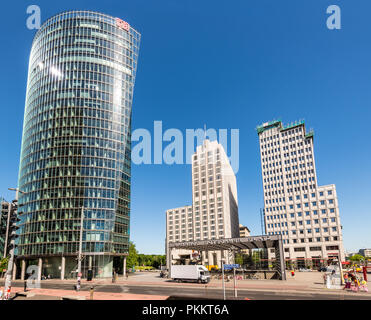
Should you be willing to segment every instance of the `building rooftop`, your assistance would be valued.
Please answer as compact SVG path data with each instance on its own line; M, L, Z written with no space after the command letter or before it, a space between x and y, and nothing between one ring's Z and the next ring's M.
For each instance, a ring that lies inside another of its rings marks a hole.
M305 121L304 120L300 120L284 125L280 119L276 120L273 120L269 122L264 123L260 125L256 128L258 134L260 134L267 130L277 127L282 131L287 130L303 125L305 125ZM310 129L305 135L306 138L310 138L314 136L314 130Z

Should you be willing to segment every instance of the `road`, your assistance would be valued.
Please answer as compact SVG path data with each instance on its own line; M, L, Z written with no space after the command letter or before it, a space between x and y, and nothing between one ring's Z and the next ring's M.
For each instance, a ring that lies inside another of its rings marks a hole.
M223 294L222 289L218 288L182 287L181 285L175 287L173 286L159 286L137 285L124 285L116 284L112 285L102 284L98 284L94 286L96 292L126 293L137 294L155 295L170 296L170 299L223 299ZM251 300L370 300L371 298L369 295L365 296L357 295L344 295L342 291L338 294L326 294L307 292L289 293L273 291L274 290L268 292L251 289L238 289L238 298L241 299L247 298ZM73 290L73 284L69 283L55 283L41 282L41 288L46 289L54 289ZM227 299L233 299L233 289L226 289L226 295ZM80 287L82 291L89 291L91 286L88 284L84 284ZM17 282L12 285L18 287L23 287L23 283Z

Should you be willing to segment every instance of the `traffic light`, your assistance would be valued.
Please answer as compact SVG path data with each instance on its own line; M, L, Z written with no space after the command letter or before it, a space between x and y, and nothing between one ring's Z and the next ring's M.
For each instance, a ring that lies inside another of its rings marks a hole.
M8 211L8 206L9 204L5 202L2 202L1 204L0 221L0 237L6 238L5 237L7 229Z
M14 201L10 204L11 206L11 210L9 220L9 243L8 247L9 253L12 249L13 250L18 246L15 244L15 240L20 236L15 232L19 229L19 226L17 225L20 220L18 217L17 208L18 210L17 200L12 200ZM14 250L13 253L14 255Z

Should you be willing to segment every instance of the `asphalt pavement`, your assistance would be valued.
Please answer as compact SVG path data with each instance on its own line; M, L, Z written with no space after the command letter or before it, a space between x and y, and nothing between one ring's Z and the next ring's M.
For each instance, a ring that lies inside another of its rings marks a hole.
M171 300L188 299L223 299L223 292L221 288L217 288L185 287L179 286L175 289L171 286L128 285L114 284L98 284L94 285L94 292L124 293L135 294L157 295L169 296ZM310 292L297 292L295 293L289 292L247 289L238 289L237 294L238 299L263 300L371 300L370 294L365 296L354 294L346 294L342 291L337 294L316 293ZM41 289L49 289L70 290L73 292L73 283L52 283L41 281ZM226 288L226 299L234 299L234 289ZM91 285L89 284L82 284L81 291L90 291ZM13 287L23 287L23 284L19 282L14 282ZM38 297L32 297L34 301Z

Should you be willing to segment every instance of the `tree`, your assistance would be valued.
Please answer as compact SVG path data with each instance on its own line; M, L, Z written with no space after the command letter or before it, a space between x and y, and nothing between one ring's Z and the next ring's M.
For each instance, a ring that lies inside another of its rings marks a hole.
M153 255L139 254L133 242L129 242L129 254L127 257L127 266L128 268L132 268L134 266L142 266L158 268L162 265L166 265L166 256L164 255ZM121 266L123 261L121 261L120 260Z
M137 251L134 243L132 242L130 242L129 245L129 254L127 258L127 267L130 268L134 266L138 265L138 251Z
M365 260L364 256L363 256L359 254L355 254L348 259L353 262L358 262L362 260Z
M8 263L9 258L7 257L5 258L0 259L0 272L2 272L7 269Z
M242 262L244 262L243 259L243 254L241 253L236 253L235 258L235 263L241 265L245 264Z

